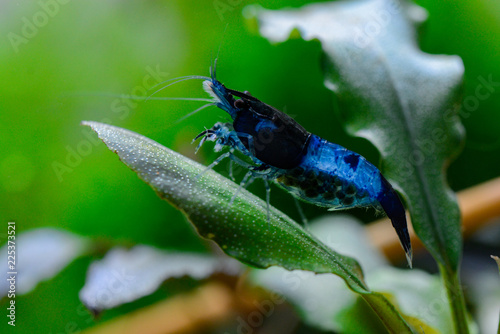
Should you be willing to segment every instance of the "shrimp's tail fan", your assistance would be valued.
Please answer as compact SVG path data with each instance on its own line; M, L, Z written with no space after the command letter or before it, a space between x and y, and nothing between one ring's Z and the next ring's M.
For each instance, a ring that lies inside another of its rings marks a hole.
M386 179L382 176L382 181L383 189L381 194L378 199L380 204L390 219L394 228L395 229L405 253L410 269L412 266L412 249L407 223L405 209L398 195L394 189Z

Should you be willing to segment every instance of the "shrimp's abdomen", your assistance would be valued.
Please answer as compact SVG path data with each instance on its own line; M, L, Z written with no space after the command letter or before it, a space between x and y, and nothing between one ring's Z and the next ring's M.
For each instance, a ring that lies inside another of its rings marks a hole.
M295 196L307 202L320 206L327 207L331 210L341 210L356 207L363 207L372 206L376 208L382 208L390 219L397 233L411 267L412 251L404 207L399 197L393 188L376 167L360 155L341 146L327 141L315 135L311 135L307 149L300 164L296 167L285 171L276 178L276 182Z
M300 164L295 168L288 170L277 178L277 183L297 197L305 201L334 210L341 210L355 207L380 206L377 197L383 187L381 175L377 168L357 153L350 151L339 145L327 141L315 135L311 135L307 150Z

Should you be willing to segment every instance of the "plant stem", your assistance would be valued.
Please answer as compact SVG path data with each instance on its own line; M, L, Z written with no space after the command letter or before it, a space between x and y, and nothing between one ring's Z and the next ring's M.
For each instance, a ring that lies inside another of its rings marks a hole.
M449 302L451 310L452 316L453 321L455 329L455 333L460 334L469 334L469 329L467 319L467 313L465 305L465 301L462 289L460 283L458 272L455 272L446 267L442 265L439 265L440 272L443 279Z
M360 295L368 304L377 315L382 322L385 326L389 333L394 334L410 334L415 333L410 326L394 306L394 305L389 302L385 296L379 293L373 292L369 294L362 294Z

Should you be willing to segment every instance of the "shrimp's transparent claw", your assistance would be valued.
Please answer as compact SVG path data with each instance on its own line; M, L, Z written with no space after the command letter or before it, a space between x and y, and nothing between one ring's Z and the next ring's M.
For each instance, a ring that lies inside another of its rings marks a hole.
M205 130L203 131L194 138L191 143L192 144L198 139L203 136L205 136L209 134L209 133L213 133L213 132L210 128L210 130L205 128Z
M246 189L246 187L250 185L254 180L253 174L250 170L244 177L235 193L232 197L229 203L229 206L232 206L234 202L234 201L239 194L242 189Z
M200 142L197 146L195 150L195 154L197 153L203 144L206 140L212 141L215 139L213 139L216 135L215 131L212 129L206 129L205 127L205 130L199 134L192 140L191 144L192 144L198 139L203 136L203 137Z
M218 164L224 159L230 156L231 153L230 152L226 152L220 156L214 161L209 165L195 177L195 180L197 180L205 173L209 170L216 166Z

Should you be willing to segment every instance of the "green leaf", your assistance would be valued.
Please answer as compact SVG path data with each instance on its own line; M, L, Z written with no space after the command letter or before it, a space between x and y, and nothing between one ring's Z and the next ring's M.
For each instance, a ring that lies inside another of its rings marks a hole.
M238 188L237 184L210 170L198 179L200 172L204 171L205 167L149 139L127 130L96 122L82 122L92 128L111 150L117 153L122 161L133 170L163 198L183 211L196 228L200 235L215 242L229 255L243 262L259 268L266 268L270 266L280 266L289 270L299 269L321 273L332 273L341 277L352 290L360 294L377 313L389 330L394 333L412 333L411 329L394 307L383 295L370 291L365 284L361 268L355 259L337 253L326 246L288 217L274 208L271 208L271 217L268 223L266 205L262 200L243 189L232 205L228 203Z
M365 294L368 290L364 282L361 267L354 259L336 253L321 243L288 217L274 208L271 209L271 222L267 222L266 204L262 200L242 188L233 205L229 204L232 197L238 189L238 185L213 171L207 171L201 178L195 179L205 167L147 138L126 130L95 122L83 122L94 130L110 149L116 152L124 163L133 170L162 197L185 213L200 235L217 243L227 254L255 267L264 268L275 265L281 266L287 269L300 269L313 271L319 273L334 273L344 278L349 286L356 292Z
M404 1L374 0L325 3L306 6L299 10L284 10L280 11L258 10L254 13L259 21L261 34L273 41L284 41L295 30L299 31L305 40L317 39L321 42L324 53L325 83L336 94L346 129L350 134L368 139L377 147L381 154L384 174L395 188L404 195L416 233L437 261L453 271L457 270L461 255L460 213L455 196L447 185L443 171L450 161L461 149L464 131L454 112L462 81L463 67L460 57L425 54L417 48L415 26L426 19L426 13L422 8Z

